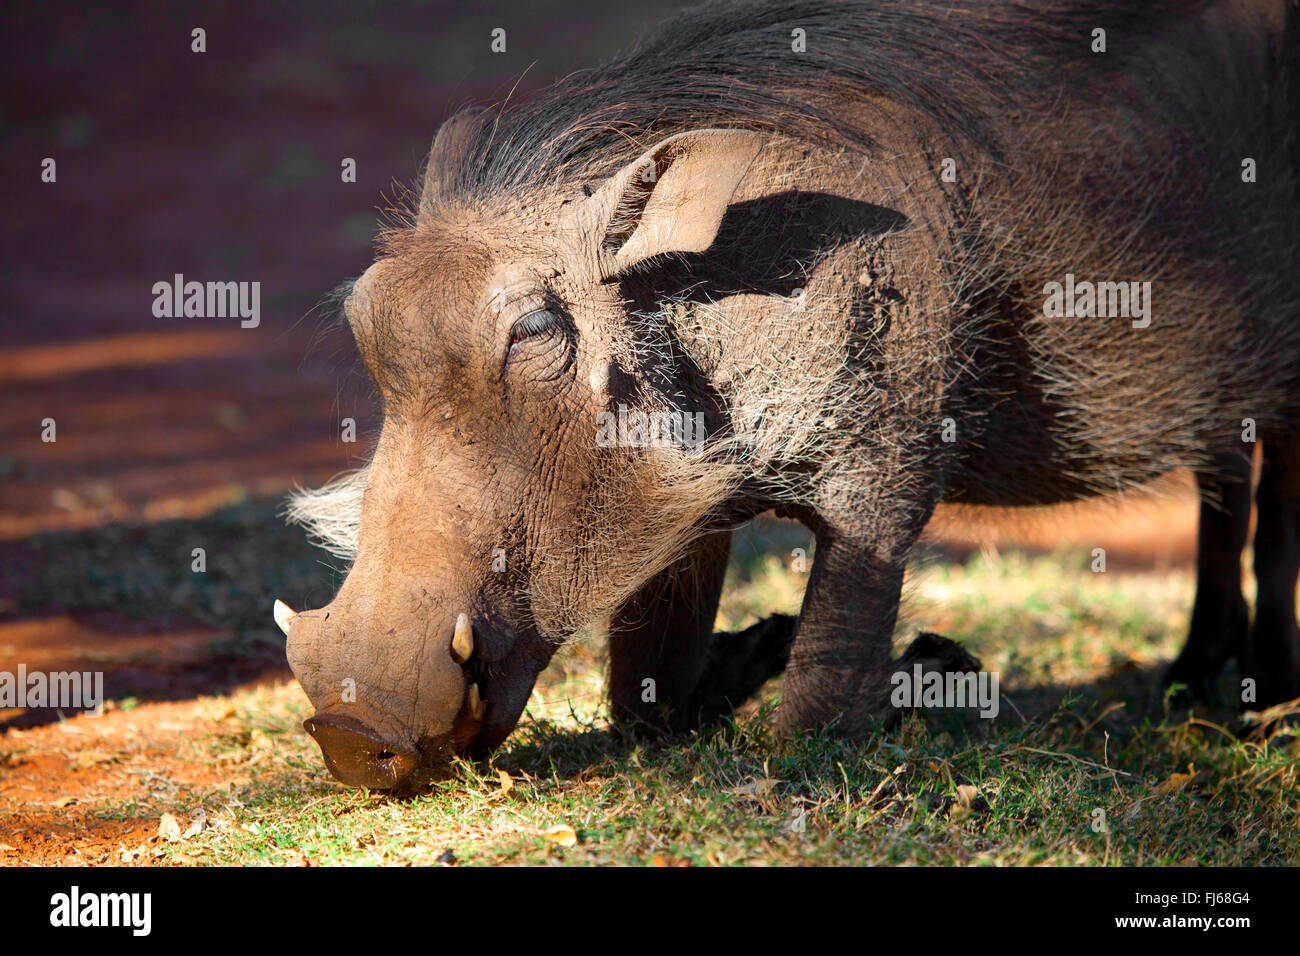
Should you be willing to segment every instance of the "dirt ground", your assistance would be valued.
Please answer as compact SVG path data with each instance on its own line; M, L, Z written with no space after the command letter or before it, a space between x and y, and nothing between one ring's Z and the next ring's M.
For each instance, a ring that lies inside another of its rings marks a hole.
M5 749L0 750L0 768L5 773L0 788L0 863L16 865L120 865L151 861L158 844L159 815L133 816L128 810L120 820L89 813L88 806L105 800L126 805L148 800L153 794L177 788L195 790L230 782L231 776L215 768L177 758L177 736L201 732L212 723L197 716L193 702L143 704L127 712L110 706L100 718L80 717L31 730L10 729L5 736Z
M213 788L230 782L222 768L186 760L177 742L217 727L213 699L249 685L272 685L294 694L269 602L283 589L304 603L327 600L338 578L275 512L291 485L316 483L355 464L365 447L339 441L339 421L353 416L363 437L375 421L348 342L314 306L333 285L364 270L381 195L412 176L436 124L458 100L488 94L533 63L529 83L603 56L634 35L636 24L593 3L574 2L571 16L538 18L520 3L463 15L451 4L418 12L396 4L367 5L365 19L330 6L322 17L306 17L289 4L209 6L183 18L165 5L105 6L58 4L8 16L5 136L7 230L0 242L0 281L7 314L0 356L0 670L103 669L110 705L99 718L42 711L0 711L0 864L146 864L157 860L157 817L131 809L161 790ZM1173 567L1188 564L1193 552L1195 507L1185 480L1160 501L1125 509L1088 507L1026 520L941 514L931 539L956 553L979 547L1106 547L1113 566ZM262 324L245 330L235 320L154 318L150 287L176 273L190 278L261 281ZM520 25L510 54L490 59L485 38L495 16ZM208 30L209 52L201 59L188 51L189 30L198 23ZM339 183L340 156L357 158L358 183ZM58 158L58 183L39 183L40 159ZM122 808L119 819L86 811L105 799ZM190 569L195 547L206 548L208 571ZM56 421L57 441L40 439L45 419Z

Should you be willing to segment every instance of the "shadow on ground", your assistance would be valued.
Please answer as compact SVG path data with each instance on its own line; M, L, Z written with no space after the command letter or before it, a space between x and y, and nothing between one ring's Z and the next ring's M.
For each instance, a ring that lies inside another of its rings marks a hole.
M1027 733L1038 733L1062 723L1062 730L1107 738L1116 754L1140 735L1159 735L1189 719L1226 743L1241 739L1263 739L1253 718L1244 718L1232 694L1235 670L1231 666L1220 680L1214 701L1184 710L1171 705L1164 682L1165 664L1150 666L1129 665L1097 681L1024 686L1013 684L1002 688L1001 710L995 721L981 718L973 711L916 710L905 712L902 721L923 721L931 737L948 737L954 750L980 744L998 735L1014 738L1017 725ZM578 779L606 759L621 764L637 750L650 756L689 745L695 737L707 746L711 742L728 742L738 734L736 719L728 717L715 722L697 732L656 738L637 737L598 722L576 727L561 727L546 721L522 724L516 732L522 738L492 763L507 772ZM881 727L860 746L885 748L900 731L899 723ZM765 703L747 702L738 713L747 714L775 706L772 692L779 688L779 679L766 688ZM1290 747L1294 730L1274 726L1273 744ZM832 760L823 766L825 782L833 782L840 772ZM823 730L802 735L817 746L826 746Z
M287 527L278 513L283 499L270 497L223 509L203 518L144 524L111 524L84 530L36 534L25 541L0 544L0 660L24 662L29 671L103 670L106 699L178 700L225 691L261 679L288 677L283 637L272 621L271 608L277 595L290 595L302 606L317 606L330 600L341 578L324 552L310 545L300 530ZM0 727L38 725L58 719L57 711L41 707L0 721Z

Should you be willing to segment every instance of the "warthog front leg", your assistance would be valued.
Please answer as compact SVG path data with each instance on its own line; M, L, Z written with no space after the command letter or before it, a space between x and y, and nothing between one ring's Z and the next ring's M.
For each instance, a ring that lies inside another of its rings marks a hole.
M786 673L779 718L780 727L785 731L825 726L847 736L862 736L876 726L892 724L900 713L891 702L893 673L908 672L919 662L924 670L949 672L977 670L979 664L958 645L935 635L922 635L900 659L892 659L892 640L908 552L929 515L930 507L916 507L907 518L893 523L894 534L874 537L869 545L866 536L841 534L823 524L815 527L817 550Z
M774 614L738 632L716 632L712 637L707 665L691 699L689 712L695 714L700 724L706 724L729 713L755 693L767 680L782 673L786 667L796 632L797 618L787 614Z
M697 548L645 586L611 621L609 636L611 665L611 700L613 716L618 724L639 732L659 733L687 731L728 713L784 668L794 636L795 618L776 614L740 632L712 632L729 554L730 532L719 532L704 539Z
M866 731L873 718L887 720L890 716L889 700L892 640L905 564L891 561L821 530L817 536L817 549L785 678L778 722L784 730L829 726L841 733L856 735Z
M730 532L720 532L702 539L694 549L647 584L613 616L609 628L611 709L614 720L621 725L648 733L679 729L690 724L689 704L705 668L729 553Z

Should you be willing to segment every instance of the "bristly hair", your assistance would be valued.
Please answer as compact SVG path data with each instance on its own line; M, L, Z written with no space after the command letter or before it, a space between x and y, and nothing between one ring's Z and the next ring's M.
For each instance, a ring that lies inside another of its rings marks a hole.
M953 136L997 156L1012 113L1051 116L1105 82L1109 73L1122 73L1126 90L1143 89L1174 118L1154 131L1191 134L1228 124L1187 125L1204 97L1179 105L1181 71L1165 68L1188 57L1187 46L1167 45L1154 56L1147 39L1174 28L1172 22L1210 5L1208 0L1093 0L1028 2L984 0L881 0L869 3L727 1L682 13L612 63L567 77L532 96L459 114L453 161L429 179L438 200L509 200L557 184L574 185L605 177L659 139L689 129L729 126L793 137L832 148L873 149L870 118L836 105L869 97L899 102ZM1081 230L1072 225L1093 216L1125 226L1112 234L1130 236L1129 200L1177 193L1155 177L1111 175L1115 194L1099 202L1094 190L1065 176L1049 183L1030 166L1022 186L996 198L1013 204L1015 212L988 220L1021 225L995 237L1002 258L1033 277L1086 270L1099 275L1133 272L1167 280L1169 290L1193 289L1161 262L1162 244L1137 259L1104 228ZM725 455L729 468L704 472L689 458L664 485L664 528L691 529L705 500L771 463L806 459L837 437L817 425L823 409L853 409L853 384L833 362L801 380L802 393L789 395L789 381L757 381L746 389L764 415ZM1177 380L1155 380L1155 386L1098 395L1075 343L1094 351L1105 344L1080 333L1081 326L1059 323L1038 333L1033 369L1062 407L1124 403L1139 393L1153 410L1178 388ZM291 515L339 557L354 556L365 477L362 473L295 499ZM1187 464L1203 436L1187 426L1165 436L1152 427L1119 433L1066 435L1115 465L1077 483L1099 494L1126 488L1123 462L1148 440L1160 439L1172 464ZM1224 230L1212 217L1203 219L1215 249L1240 246L1248 259L1259 245L1256 209L1293 203L1286 177L1272 177L1276 185L1256 187L1241 220L1249 228ZM1282 263L1250 290L1248 304L1269 303L1260 322L1277 326L1276 362L1293 356L1295 291L1273 289L1287 271ZM1257 352L1232 364L1233 387L1220 389L1261 403L1259 382L1277 379ZM1089 37L1100 26L1118 41L1104 58L1091 55ZM640 565L661 564L679 539L665 533ZM992 268L960 276L976 293L1001 274ZM1295 247L1289 232L1272 244L1280 263ZM1185 328L1205 319L1207 305L1188 304ZM1234 163L1183 151L1198 163L1229 169ZM779 488L781 500L798 501L805 487ZM1284 152L1272 156L1271 168L1295 167ZM804 30L806 52L791 50L796 29ZM825 342L840 328L827 316ZM1249 95L1223 99L1235 110ZM708 333L709 308L697 310ZM1233 141L1218 145L1231 161ZM786 417L770 418L772 408L788 410ZM1184 224L1194 220L1183 214L1168 221ZM738 420L753 409L736 406ZM1240 82L1247 90L1257 70ZM782 331L768 321L767 336Z
M782 134L810 141L872 149L872 135L837 105L874 96L899 102L934 120L942 129L996 153L995 124L987 121L999 103L1047 95L1067 83L1071 67L1089 56L1088 37L1095 26L1124 32L1126 50L1137 49L1136 38L1174 17L1208 6L1208 0L1086 0L1069 3L991 3L986 0L884 0L866 2L727 0L682 12L607 65L571 74L542 91L478 110L455 173L438 181L445 196L489 200L524 186L602 177L660 138L692 128L727 127ZM1092 70L1120 68L1127 54L1118 51L1098 68L1093 57ZM794 52L795 30L803 30L805 49Z
M361 520L361 507L368 474L368 466L337 477L322 487L314 489L296 489L288 501L285 513L287 521L298 524L307 529L311 542L349 563L355 560Z

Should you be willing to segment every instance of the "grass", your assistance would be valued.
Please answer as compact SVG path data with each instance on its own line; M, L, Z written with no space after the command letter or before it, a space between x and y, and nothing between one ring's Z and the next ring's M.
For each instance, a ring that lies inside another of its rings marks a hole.
M171 860L199 864L651 864L1276 865L1300 862L1300 748L1294 735L1240 736L1233 709L1172 715L1159 689L1159 672L1181 644L1193 588L1188 571L1092 573L1075 555L986 554L953 563L927 555L908 578L908 611L898 629L903 642L921 626L959 640L1001 676L1004 704L995 721L944 710L913 713L892 732L851 744L816 733L779 741L772 733L779 681L723 726L684 738L639 745L609 731L603 697L604 648L594 639L565 649L539 685L526 719L489 766L459 763L406 798L346 789L333 782L299 723L311 708L295 684L203 699L199 707L221 730L183 742L188 758L220 770L222 785L167 795L152 805L185 820L202 808L208 827L165 848ZM809 547L803 533L787 525L763 525L738 536L719 624L734 629L775 610L796 610L806 576L790 570L792 548ZM105 804L101 815L131 815L139 808ZM1221 688L1229 704L1232 677Z

